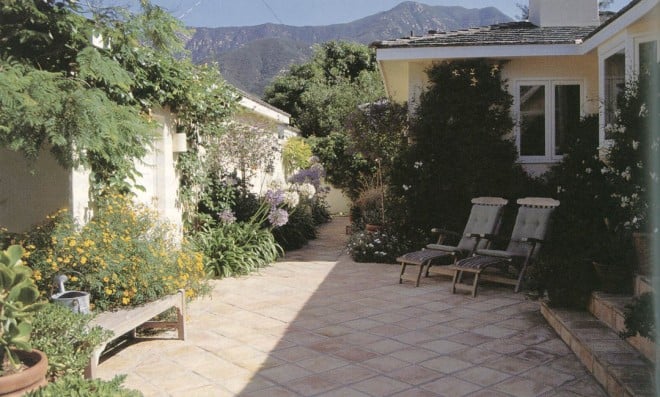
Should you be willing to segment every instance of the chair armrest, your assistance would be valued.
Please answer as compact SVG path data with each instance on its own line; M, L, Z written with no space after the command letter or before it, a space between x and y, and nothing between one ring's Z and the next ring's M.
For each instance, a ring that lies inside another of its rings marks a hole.
M482 239L492 240L496 238L497 238L497 236L493 234L487 233L483 234L485 233L478 234L480 233L467 233L463 235L465 236L463 237L468 237Z
M461 234L450 230L439 228L434 228L430 231L434 234L446 235L455 237L459 237L462 235Z
M456 232L444 229L438 228L434 228L430 231L435 234L439 234L437 239L436 244L446 244L447 241L452 241L456 240L457 241L461 236L461 234Z
M520 240L520 241L524 242L528 242L534 244L539 244L544 242L544 240L536 238L530 237L525 237Z

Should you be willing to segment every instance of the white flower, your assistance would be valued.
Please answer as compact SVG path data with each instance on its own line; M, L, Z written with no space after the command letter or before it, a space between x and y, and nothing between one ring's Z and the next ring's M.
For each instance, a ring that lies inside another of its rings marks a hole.
M644 117L648 114L648 110L645 104L646 103L642 103L638 116L639 118Z
M626 169L621 173L621 177L623 177L626 181L630 181L631 177L631 172L630 167L626 167Z
M316 193L316 188L310 183L304 183L296 186L296 190L304 197L305 197L309 199L313 198Z
M286 191L284 194L284 204L285 204L291 208L293 208L297 206L299 202L299 196L298 192L292 191Z
M417 169L418 169L423 166L423 162L421 161L416 161L414 164L414 168Z
M592 173L592 169L590 168L586 168L585 171L587 174L591 174Z
M609 171L610 170L606 167L603 167L601 170L601 174L607 174Z
M557 192L558 194L563 192L565 190L561 187L563 186L557 186Z
M635 150L637 150L640 144L640 142L638 141L633 140L632 143L632 148Z
M408 191L411 187L412 186L404 184L403 186L402 184L402 187L404 191Z

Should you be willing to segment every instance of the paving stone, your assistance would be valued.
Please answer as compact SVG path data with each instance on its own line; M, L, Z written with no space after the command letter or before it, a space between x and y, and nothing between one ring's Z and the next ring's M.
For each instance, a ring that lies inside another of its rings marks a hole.
M147 397L201 395L255 397L319 396L323 397L352 396L424 397L433 396L512 396L539 393L544 396L605 396L604 391L564 343L544 324L539 312L540 305L511 290L486 284L476 299L449 291L450 281L442 277L425 278L419 289L408 283L398 284L398 267L384 264L352 262L345 252L344 219L320 227L319 238L300 250L290 252L276 263L250 276L213 280L212 296L188 304L188 337L186 341L164 340L137 343L122 349L99 365L100 376L107 380L120 373L128 373L125 386L139 390ZM633 356L606 356L613 351L608 346L622 341L603 338L602 331L593 323L580 323L597 351L596 358L607 357L620 364L635 364ZM634 380L636 375L622 366L618 375ZM580 317L567 313L571 321L580 321Z

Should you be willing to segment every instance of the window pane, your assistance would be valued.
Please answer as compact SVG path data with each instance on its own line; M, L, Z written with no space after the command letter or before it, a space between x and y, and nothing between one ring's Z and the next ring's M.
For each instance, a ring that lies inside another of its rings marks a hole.
M562 155L565 150L566 139L570 134L574 134L580 120L580 85L557 85L555 88L555 140L554 155Z
M614 115L617 108L617 98L621 92L622 93L625 88L625 52L622 51L609 57L605 61L605 90L604 95L605 117L605 123L610 124L614 123L615 119ZM605 137L608 139L611 137L607 136Z
M639 57L640 73L648 73L651 71L653 66L657 64L657 43L654 41L639 43Z
M545 156L545 87L542 85L530 85L528 86L520 86L520 110L521 120L520 133L520 156Z

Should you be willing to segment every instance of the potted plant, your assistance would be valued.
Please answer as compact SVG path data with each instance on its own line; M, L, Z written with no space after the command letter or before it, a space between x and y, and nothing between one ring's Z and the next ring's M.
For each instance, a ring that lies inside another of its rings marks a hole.
M372 186L366 188L361 191L356 203L360 213L360 216L365 225L365 229L368 231L376 231L380 229L384 223L383 192L382 187L376 186Z
M0 253L0 360L2 364L0 376L0 395L20 395L28 391L36 389L46 384L46 374L48 363L46 355L42 352L31 348L30 341L30 335L32 328L31 321L38 310L43 307L44 303L39 302L39 292L32 278L32 270L23 264L21 258L24 252L22 247L18 245L12 245L6 250Z

